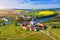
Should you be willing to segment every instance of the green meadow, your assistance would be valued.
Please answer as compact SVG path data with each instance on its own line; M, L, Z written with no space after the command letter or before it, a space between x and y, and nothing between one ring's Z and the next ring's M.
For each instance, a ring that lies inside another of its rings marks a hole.
M50 37L39 31L40 32L32 31L27 31L23 29L19 26L15 26L12 24L8 25L2 26L0 28L0 40L52 40Z

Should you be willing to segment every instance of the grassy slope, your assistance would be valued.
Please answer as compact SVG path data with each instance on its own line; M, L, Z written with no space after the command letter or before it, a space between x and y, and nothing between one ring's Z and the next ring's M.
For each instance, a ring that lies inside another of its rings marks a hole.
M58 40L60 40L60 28L51 28L49 32L52 36ZM60 24L60 22L52 22L53 24L58 25ZM50 24L51 24L51 23L50 22Z
M28 31L23 30L23 28L22 30L20 27L18 31L17 27L12 24L10 25L0 26L0 40L8 40L6 39L11 40L53 40L44 34L40 32Z
M51 35L58 40L60 40L60 29L51 29L50 32Z

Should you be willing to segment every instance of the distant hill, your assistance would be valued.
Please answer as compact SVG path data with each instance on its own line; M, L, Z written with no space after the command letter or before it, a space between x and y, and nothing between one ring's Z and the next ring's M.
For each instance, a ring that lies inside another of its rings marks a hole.
M53 8L49 9L11 9L14 10L28 10L26 11L35 10L60 10L60 8Z

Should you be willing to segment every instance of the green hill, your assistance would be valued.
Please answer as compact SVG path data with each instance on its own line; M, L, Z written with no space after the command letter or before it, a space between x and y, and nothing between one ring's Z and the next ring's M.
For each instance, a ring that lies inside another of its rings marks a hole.
M18 30L17 27L13 25L4 25L6 26L1 26L0 29L0 40L53 40L48 36L46 35L39 31L39 32L30 31L26 31L20 28Z

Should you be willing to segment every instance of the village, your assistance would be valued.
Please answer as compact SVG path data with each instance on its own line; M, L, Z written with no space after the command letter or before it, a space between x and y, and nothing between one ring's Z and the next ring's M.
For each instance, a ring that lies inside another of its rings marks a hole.
M48 10L44 10L42 11L41 10L39 11L39 10L3 10L3 11L0 11L0 31L2 36L4 36L4 38L10 38L10 39L15 39L18 38L17 40L19 39L19 40L22 40L29 37L28 36L33 35L37 33L37 36L39 33L41 36L49 37L47 39L49 39L50 38L51 40L53 39L54 40L56 39L56 37L54 37L53 33L51 31L53 31L54 32L55 30L58 30L59 31L59 28L60 28L59 23L60 20L59 20L59 16L60 14L58 15L58 13L57 13L58 11L55 13L55 11L48 11ZM10 38L10 34L12 38ZM48 15L47 13L49 13ZM58 33L57 31L56 33ZM41 35L42 33L43 35ZM36 36L33 36L36 37ZM39 38L39 35L38 38ZM23 36L21 37L21 36ZM21 39L21 38L23 38ZM54 30L54 31L53 30ZM51 34L50 34L51 33ZM7 36L8 36L8 37ZM20 39L19 38L20 38ZM42 39L41 39L42 40ZM44 40L44 39L43 40Z
M42 30L46 29L45 28L45 26L43 22L39 23L41 22L35 22L33 17L32 16L28 17L23 15L19 15L24 19L28 18L30 20L24 21L22 21L22 23L20 25L23 29L28 30L32 31L31 30L37 31L41 29ZM13 22L13 18L8 18L4 16L4 17L1 18L0 26L11 24L13 23L12 20ZM18 17L16 17L16 19L17 21ZM17 26L18 25L16 21L16 25ZM30 26L30 27L29 28L29 26Z
M46 25L44 24L45 21L44 21L44 17L40 19L39 17L34 17L33 15L31 15L30 11L25 11L25 10L16 10L16 12L14 12L14 10L11 11L11 13L14 13L14 15L16 15L14 18L11 17L8 17L8 16L1 16L1 22L0 22L0 26L2 26L2 25L8 25L8 24L12 24L15 23L16 26L19 24L20 27L26 30L30 30L31 31L34 30L34 31L45 30L47 28ZM48 13L49 12L51 15L54 15L52 11L46 11ZM42 17L43 13L46 13L43 11L40 13ZM46 16L45 20L47 21L49 19L49 17L47 18ZM6 14L10 12L5 12ZM30 13L28 16L27 13ZM0 12L1 14L2 12ZM16 18L14 19L14 18ZM41 20L41 19L43 19ZM13 12L12 12L13 11ZM35 12L34 12L35 13ZM16 15L17 14L17 15ZM13 15L12 15L13 16ZM39 19L38 18L39 18ZM39 21L38 21L39 20Z

